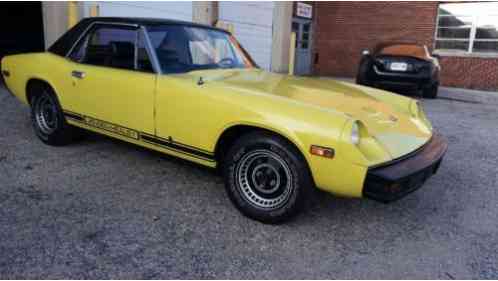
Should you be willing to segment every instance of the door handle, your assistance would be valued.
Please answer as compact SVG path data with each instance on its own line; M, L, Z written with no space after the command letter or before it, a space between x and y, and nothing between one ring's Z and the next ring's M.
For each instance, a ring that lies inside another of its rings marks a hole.
M83 79L85 76L85 72L79 71L74 70L74 71L71 72L71 76L79 79Z

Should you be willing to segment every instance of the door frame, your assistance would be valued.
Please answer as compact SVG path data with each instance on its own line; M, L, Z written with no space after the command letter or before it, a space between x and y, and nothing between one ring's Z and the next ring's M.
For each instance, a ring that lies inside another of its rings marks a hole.
M306 75L308 75L312 73L313 56L312 48L313 50L313 20L311 19L306 19L299 17L293 17L292 19L292 23L298 23L299 25L299 29L297 33L296 34L296 46L294 55L295 57L295 61L297 62L297 55L299 43L302 41L303 25L305 24L309 24L310 28L308 32L308 47L307 49L310 60L309 64ZM297 64L296 62L294 65L294 73L296 73L296 68Z

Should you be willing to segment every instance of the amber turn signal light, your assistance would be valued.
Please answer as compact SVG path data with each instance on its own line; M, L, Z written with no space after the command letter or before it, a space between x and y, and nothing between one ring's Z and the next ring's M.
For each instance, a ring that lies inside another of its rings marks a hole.
M335 153L334 149L330 148L313 145L310 148L310 153L313 155L322 156L320 157L333 158L335 154Z

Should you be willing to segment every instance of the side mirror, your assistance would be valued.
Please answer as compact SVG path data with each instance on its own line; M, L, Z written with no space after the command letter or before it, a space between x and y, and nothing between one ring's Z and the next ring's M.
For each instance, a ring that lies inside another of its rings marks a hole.
M362 54L361 52L362 56L366 56L370 55L370 51L367 49L362 50Z

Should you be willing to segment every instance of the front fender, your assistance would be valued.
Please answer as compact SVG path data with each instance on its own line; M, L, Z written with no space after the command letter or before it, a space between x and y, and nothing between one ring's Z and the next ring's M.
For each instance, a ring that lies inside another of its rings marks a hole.
M217 134L218 138L227 130L235 126L249 126L264 129L275 133L285 138L295 145L306 160L316 186L320 189L340 196L351 197L361 197L363 184L367 169L365 165L356 164L361 161L352 161L350 147L344 144L343 134L345 127L349 122L345 119L338 125L331 127L331 125L321 124L317 122L310 124L303 120L288 120L285 122L279 122L279 118L273 118L272 123L263 118L249 121L245 120L231 122L225 125ZM318 145L332 148L335 152L335 156L333 159L321 157L310 154L310 145Z
M218 131L216 139L218 143L220 139L224 133L232 128L239 126L244 126L262 129L272 132L283 137L295 145L303 155L306 158L305 144L301 140L296 133L292 131L285 128L281 128L264 122L258 121L237 120L239 121L234 121L227 124Z

